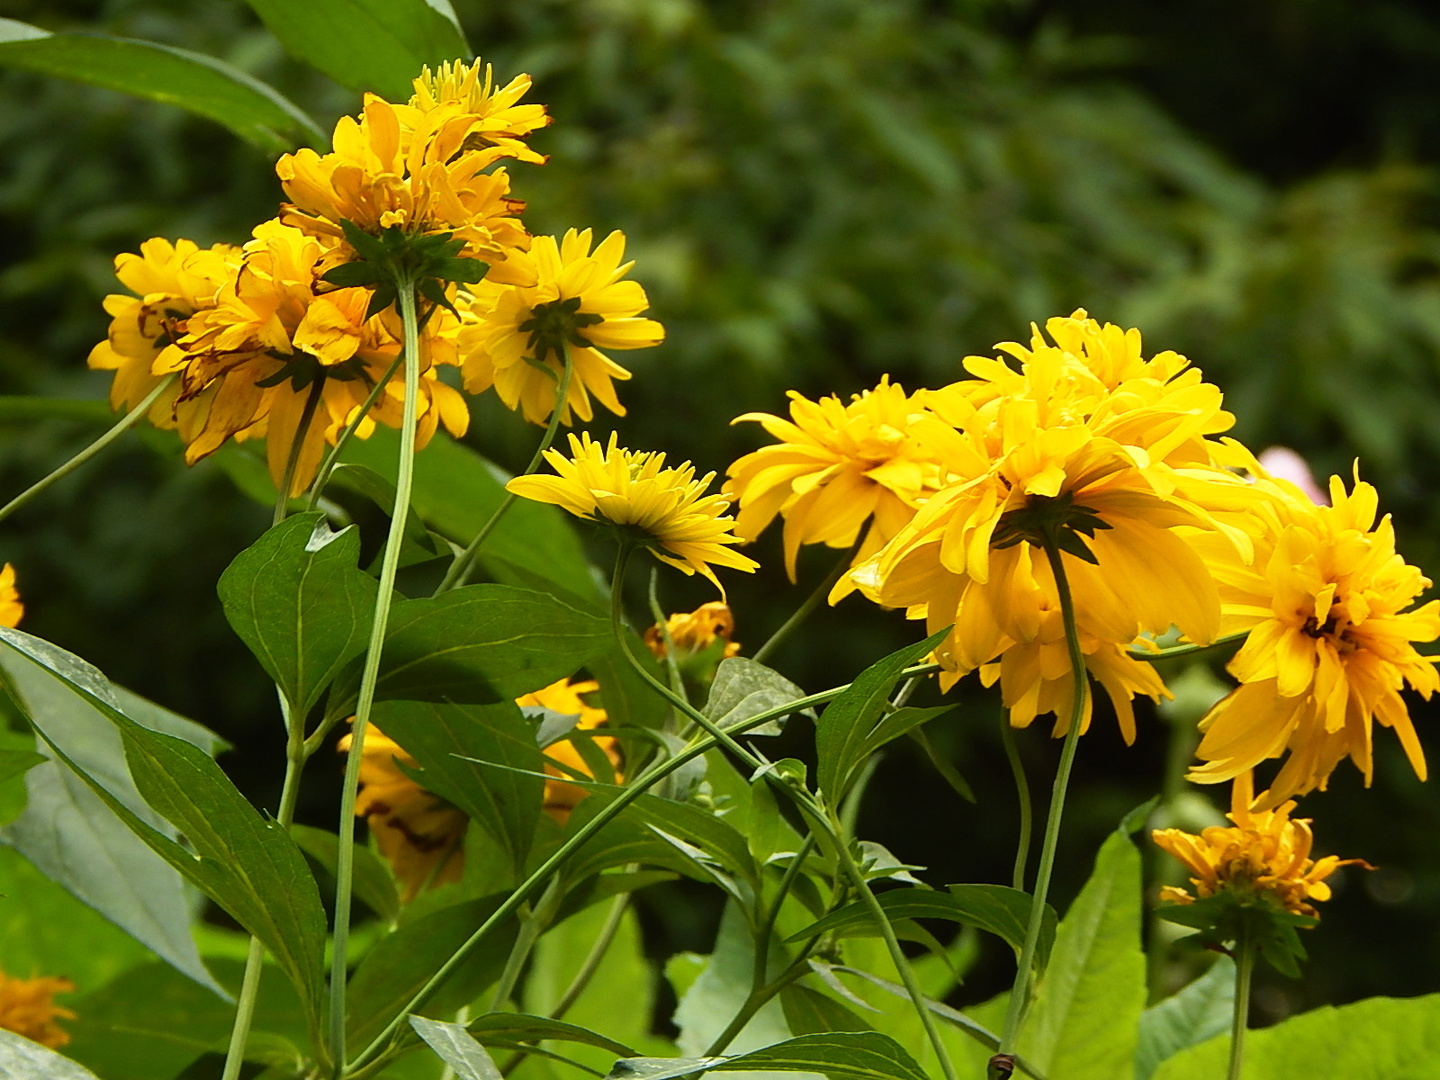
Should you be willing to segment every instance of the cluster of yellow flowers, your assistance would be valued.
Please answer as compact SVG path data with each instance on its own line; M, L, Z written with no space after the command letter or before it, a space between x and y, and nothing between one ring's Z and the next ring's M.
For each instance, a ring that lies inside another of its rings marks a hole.
M625 280L624 237L617 231L595 246L589 229L560 237L531 237L518 217L525 204L512 196L504 159L543 164L524 139L551 121L543 105L519 103L531 85L524 74L498 89L480 61L424 70L407 105L367 95L361 115L339 120L329 154L306 149L281 157L276 170L289 200L240 247L152 239L116 259L117 278L134 294L108 296L109 334L90 354L91 367L114 371L111 406L134 408L163 386L148 410L151 422L180 433L190 464L218 450L228 440L264 439L272 480L297 495L313 481L325 449L350 427L362 439L378 424L400 426L404 381L393 377L402 349L403 330L393 305L377 311L375 287L335 285L327 274L363 258L352 242L363 236L454 241L453 258L483 263L483 279L473 284L447 283L423 321L419 353L418 445L424 445L439 426L462 435L469 411L460 392L438 376L440 366L457 367L463 388L475 394L494 386L504 402L540 424L553 414L567 356L573 369L560 421L592 418L591 396L622 414L612 383L629 374L598 350L652 346L664 339L661 324L639 316L649 303L639 284Z

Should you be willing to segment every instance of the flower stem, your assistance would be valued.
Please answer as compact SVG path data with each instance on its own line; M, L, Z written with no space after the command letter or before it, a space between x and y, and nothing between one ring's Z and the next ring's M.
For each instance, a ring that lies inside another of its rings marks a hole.
M1086 705L1088 690L1088 675L1080 645L1073 601L1060 550L1054 542L1048 542L1045 549L1058 593L1071 666L1072 682L1072 708L1052 792L1028 925L1001 1039L1000 1053L1012 1053L1027 1010L1034 959L1038 945L1058 841L1066 794Z
M295 432L292 439L278 492L272 520L272 527L284 520L290 500L290 490L293 485L295 474L306 436L322 396L326 377L322 370L314 376Z
M1001 711L1001 740L1017 789L1019 816L1019 832L1016 856L1012 877L1012 887L1019 891L1024 891L1028 865L1028 857L1033 831L1033 807L1028 781L1006 710Z
M67 461L0 508L0 522L38 495L85 464L141 420L164 391L170 387L179 376L178 372L165 377L134 407L101 436Z
M760 663L795 629L804 622L827 597L835 585L850 566L866 535L867 527L862 528L855 541L801 605L760 647L751 657L755 662Z
M473 571L474 563L480 549L518 497L507 491L501 502L468 546L452 563L444 578L436 590L436 595L464 585ZM542 439L522 475L530 475L538 469L544 454L552 445L557 435L565 409L573 373L573 362L568 343L565 348L563 365L557 389L557 401Z
M339 837L336 870L336 894L330 988L329 1043L336 1064L345 1061L347 951L353 890L355 822L359 769L375 691L413 483L419 377L419 340L413 281L397 280L397 301L404 329L405 388L395 500L381 566L377 599L357 700L350 752L347 757L337 832Z
M1252 978L1256 951L1249 939L1249 933L1243 930L1235 950L1236 973L1231 1044L1227 1080L1240 1080L1242 1073L1245 1037L1248 1020Z
M311 487L306 510L314 510L346 444L371 411L404 360L406 354L402 351L372 388L364 403L340 434L326 455Z

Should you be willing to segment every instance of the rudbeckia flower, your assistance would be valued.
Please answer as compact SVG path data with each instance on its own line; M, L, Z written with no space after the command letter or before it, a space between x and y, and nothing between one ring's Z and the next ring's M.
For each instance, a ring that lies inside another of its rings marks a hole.
M24 979L8 976L0 970L0 1028L56 1050L70 1042L70 1035L58 1026L56 1020L77 1018L74 1012L54 1003L53 997L59 993L73 992L76 986L67 979L54 977Z
M741 646L732 639L734 631L734 617L729 606L717 601L704 604L693 612L672 614L667 619L663 629L658 625L647 628L644 634L645 644L658 659L667 656L667 638L682 659L709 650L718 641L723 643L720 659L737 656Z
M529 475L512 478L506 489L522 497L559 506L580 518L619 526L631 540L645 545L657 559L688 574L700 573L723 591L710 564L751 572L759 565L731 548L740 541L731 531L734 521L724 515L730 504L721 494L704 494L715 474L696 479L691 463L667 469L664 453L634 452L619 447L614 432L606 448L593 441L588 432L569 436L571 459L554 449L545 451L545 458L559 475Z
M480 153L487 164L505 157L541 165L548 159L531 149L522 139L552 121L543 104L520 104L520 99L531 89L532 79L527 73L516 76L504 88L495 88L492 67L478 59L470 64L444 62L432 73L427 65L413 82L415 92L406 105L394 107L402 129L412 139L429 135L451 144L459 134L461 151Z
M6 563L0 571L0 626L13 628L17 626L24 614L24 607L16 585L16 574L12 564Z
M458 342L466 391L478 394L493 386L506 407L520 410L528 421L543 425L555 410L563 366L568 361L574 368L560 420L568 426L574 415L587 422L593 418L592 395L616 415L624 415L612 381L630 379L630 372L608 358L600 349L637 349L657 345L665 338L662 324L640 316L649 303L639 283L623 279L634 262L622 262L626 238L620 231L613 232L592 251L592 232L570 229L560 241L548 236L535 237L529 252L514 256L515 265L530 268L526 284L507 285L489 277L474 287Z

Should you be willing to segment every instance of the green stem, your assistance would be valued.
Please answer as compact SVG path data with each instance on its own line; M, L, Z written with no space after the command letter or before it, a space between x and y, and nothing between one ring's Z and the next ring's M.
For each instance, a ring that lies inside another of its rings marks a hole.
M1028 857L1033 831L1033 808L1028 781L1009 720L1007 710L1001 709L1001 741L1016 784L1019 810L1019 833L1016 856L1012 877L1012 887L1018 891L1024 890L1028 866Z
M326 455L311 487L306 510L314 510L344 448L354 433L369 415L406 356L403 350L376 383L355 417L348 423Z
M351 752L347 756L338 827L339 841L336 870L336 894L330 991L329 1042L336 1063L345 1061L347 951L353 891L355 814L360 763L374 697L413 483L420 358L414 282L397 280L398 304L404 328L405 388L395 500L383 555L375 611L357 698L356 715L352 730Z
M1207 644L1190 643L1152 651L1132 647L1128 652L1131 659L1148 662L1157 662L1185 656L1241 641L1248 637L1248 631L1240 631L1222 636Z
M751 991L745 1001L726 1027L715 1039L704 1053L703 1057L714 1057L720 1055L758 1012L783 989L809 972L809 966L802 961L790 966L773 981Z
M1248 932L1243 932L1235 950L1236 974L1231 1043L1227 1080L1240 1080L1242 1073L1245 1037L1247 1029L1251 991L1251 984L1256 952L1250 941Z
M751 657L757 662L761 662L797 627L803 623L828 596L830 592L851 564L865 537L868 525L861 529L855 541L816 588L801 605L770 637Z
M519 975L537 940L547 928L561 898L558 877L551 880L544 893L533 909L527 911L523 906L519 912L520 928L493 993L489 1013L501 1011L518 981Z
M518 497L509 491L468 546L452 563L443 580L436 590L436 595L464 585L473 571L475 560L481 547ZM568 344L565 348L565 358L557 389L557 401L543 438L522 475L530 475L538 469L545 453L552 445L557 435L565 409L573 373L573 363Z
M161 381L132 409L102 435L84 449L10 501L0 511L0 522L56 483L78 469L101 452L144 417L150 408L161 395L179 376L178 372L168 376Z
M305 402L299 422L293 436L277 497L272 520L272 526L284 520L290 499L290 491L307 432L311 424L322 396L326 377L323 371L315 375Z
M1001 1040L1000 1053L1012 1053L1028 1006L1032 968L1038 945L1058 841L1066 794L1086 705L1088 690L1088 675L1080 645L1074 607L1060 549L1051 541L1044 546L1056 586L1064 624L1073 681L1072 708L1052 792L1027 930Z

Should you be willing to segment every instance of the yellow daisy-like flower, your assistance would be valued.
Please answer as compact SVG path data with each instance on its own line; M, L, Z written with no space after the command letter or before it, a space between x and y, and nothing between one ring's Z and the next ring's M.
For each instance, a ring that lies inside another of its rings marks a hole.
M16 573L11 563L6 563L0 571L0 626L14 628L18 625L24 614L24 607L16 585Z
M747 540L754 540L778 513L783 518L786 571L794 582L799 546L815 542L839 549L852 546L868 523L869 528L853 562L863 562L909 522L919 504L941 486L937 456L909 433L914 419L925 414L924 408L885 377L875 389L854 396L848 405L833 395L814 402L791 390L790 421L765 413L747 413L733 422L756 421L779 443L740 457L729 469L725 490L739 505L735 531Z
M1242 683L1201 721L1200 760L1189 778L1202 782L1225 781L1268 759L1289 753L1261 804L1268 807L1317 787L1324 788L1333 769L1348 755L1370 784L1372 776L1372 720L1395 730L1417 776L1426 778L1426 762L1401 692L1406 684L1428 698L1440 685L1434 658L1420 655L1413 644L1440 639L1440 601L1407 611L1432 582L1395 552L1394 530L1388 515L1376 523L1378 496L1373 486L1357 480L1349 494L1338 477L1330 478L1330 506L1315 505L1295 485L1270 477L1250 459L1258 488L1271 494L1267 529L1252 567L1233 565L1224 570L1225 630L1248 631L1248 638L1227 669Z
M470 64L444 62L432 73L427 65L413 82L415 93L405 106L394 106L403 131L413 133L437 132L450 125L461 125L464 134L460 146L464 152L482 152L488 163L505 157L542 165L547 159L522 142L525 136L553 122L544 105L519 103L533 83L529 74L518 75L501 89L494 88L492 67L478 59ZM446 133L446 141L453 141L453 135Z
M162 378L151 370L161 351L183 335L187 319L199 310L213 305L218 290L238 273L242 250L224 243L202 250L193 241L153 238L142 243L139 254L123 253L115 257L116 277L136 295L113 294L106 297L103 305L111 320L106 340L95 345L88 358L90 368L115 372L109 395L112 409L134 408ZM178 386L152 404L148 419L158 427L175 427L174 409Z
M602 709L588 704L584 696L598 692L598 683L591 681L574 681L563 679L547 687L517 699L517 705L539 707L568 716L577 716L576 730L591 731L607 723L607 713ZM585 788L562 778L573 774L547 764L546 772L557 779L546 780L544 792L544 810L563 826L576 804L588 794ZM544 749L546 759L587 776L594 775L573 741L561 740ZM591 741L606 754L616 772L616 783L623 782L623 775L620 771L620 757L616 740L607 736L595 736Z
M535 237L529 252L514 257L515 264L531 267L527 284L509 285L489 277L474 287L458 342L466 391L477 395L492 386L509 409L520 409L527 420L543 425L555 410L566 357L573 369L560 420L569 426L574 415L587 422L593 418L592 395L616 415L624 415L612 381L630 379L630 372L608 358L600 349L638 349L660 344L665 330L656 320L639 317L649 302L639 283L623 279L634 263L624 261L625 236L616 230L592 250L592 232L570 229L560 241L548 236Z
M1198 837L1174 828L1152 831L1153 842L1187 867L1194 892L1173 886L1163 886L1159 900L1185 905L1228 891L1241 897L1268 900L1291 914L1315 918L1318 914L1311 901L1324 902L1332 896L1326 880L1341 866L1356 865L1374 869L1363 860L1326 856L1316 861L1310 857L1313 843L1310 819L1291 819L1295 803L1289 800L1271 810L1253 810L1248 803L1249 783L1243 781L1236 784L1235 804L1228 816L1234 825L1206 827Z
M707 650L718 640L724 643L720 659L731 657L739 654L740 644L732 640L734 629L734 617L729 605L717 601L704 604L693 612L672 614L666 621L664 630L658 625L647 628L643 635L645 644L658 659L667 656L666 638L674 646L679 657L686 658Z
M696 479L690 462L666 469L664 453L634 452L618 447L614 432L606 448L593 441L588 432L569 436L572 457L567 459L558 449L546 450L545 457L559 475L527 475L511 479L506 489L522 497L559 506L580 518L624 527L631 537L643 543L657 559L688 574L699 572L724 592L710 564L751 572L759 565L731 548L740 541L731 531L734 520L724 515L730 504L721 494L704 494L715 474Z
M0 970L0 1027L52 1049L57 1049L70 1042L70 1035L57 1025L56 1020L76 1019L75 1012L54 1003L55 994L74 992L75 986L69 979L55 977L24 979L8 976Z

